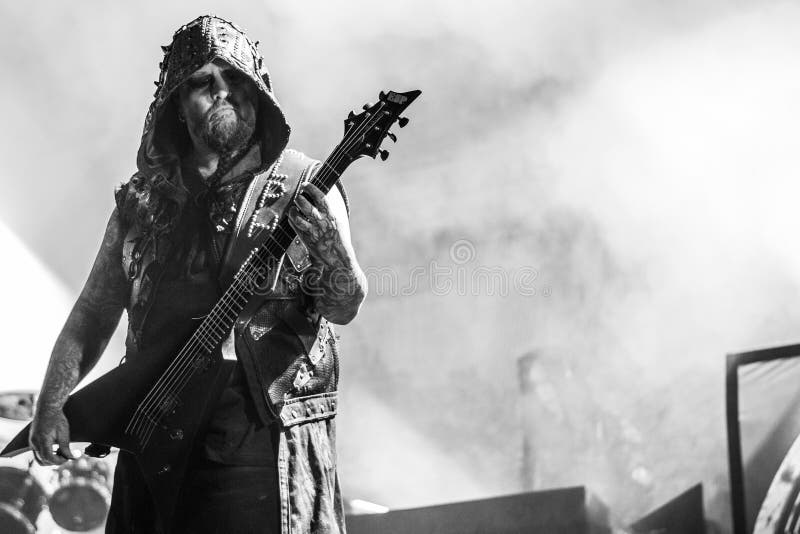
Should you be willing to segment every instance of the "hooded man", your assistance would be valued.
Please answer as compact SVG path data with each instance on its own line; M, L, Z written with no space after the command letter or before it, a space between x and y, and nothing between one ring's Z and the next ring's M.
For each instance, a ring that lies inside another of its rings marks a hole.
M106 533L233 533L344 532L344 520L335 459L335 427L338 349L331 322L345 324L354 318L366 293L366 282L350 242L347 201L340 184L326 195L309 182L320 163L286 147L290 132L255 44L235 24L214 16L202 16L178 29L165 53L155 96L146 118L134 176L119 188L101 247L87 281L53 349L31 429L30 443L39 462L57 465L74 456L69 448L69 426L62 409L71 391L99 359L124 310L128 313L126 360L170 351L187 339L220 298L237 265L236 243L258 226L270 229L263 219L244 215L245 204L279 215L284 209L298 236L283 259L273 265L255 308L241 314L221 349L232 372L202 434L195 440L172 521L160 517L133 455L120 451ZM302 291L312 271L314 291Z

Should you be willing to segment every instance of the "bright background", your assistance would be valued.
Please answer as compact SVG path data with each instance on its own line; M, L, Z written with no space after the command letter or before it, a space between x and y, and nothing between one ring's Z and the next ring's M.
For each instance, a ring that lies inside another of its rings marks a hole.
M356 322L340 329L343 345L339 455L344 494L393 507L417 506L572 484L586 484L622 523L631 521L697 482L704 482L708 515L726 525L728 509L723 377L724 353L799 340L800 249L797 245L800 149L800 5L786 1L543 0L538 2L417 0L379 4L361 1L227 2L225 9L209 2L5 2L0 12L2 128L0 132L1 359L0 389L38 388L54 340L91 266L118 184L130 176L161 50L177 27L204 12L215 12L242 25L260 43L279 98L294 129L291 145L321 159L340 138L342 118L384 89L423 89L388 163L358 162L346 175L354 242L363 268L394 275L402 288L422 272L421 284L400 296L376 283ZM459 283L485 267L510 277L533 272L533 296L510 287L506 295ZM524 379L536 385L521 395L517 359L525 353L536 360ZM450 268L451 289L430 283L431 271ZM119 336L101 366L108 368L122 355Z

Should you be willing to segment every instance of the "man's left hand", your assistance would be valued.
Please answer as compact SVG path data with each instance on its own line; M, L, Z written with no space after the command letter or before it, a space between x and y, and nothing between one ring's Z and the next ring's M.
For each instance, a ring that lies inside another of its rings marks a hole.
M304 186L288 213L288 220L308 249L317 268L317 276L314 283L321 291L314 294L316 309L330 321L339 324L345 324L355 317L367 291L367 279L358 264L350 239L347 209L343 199L337 190L332 190L329 198L317 187L309 183Z
M336 218L331 212L330 206L324 193L315 185L308 183L303 186L288 214L289 221L312 255L327 264L338 264L337 260L343 248Z

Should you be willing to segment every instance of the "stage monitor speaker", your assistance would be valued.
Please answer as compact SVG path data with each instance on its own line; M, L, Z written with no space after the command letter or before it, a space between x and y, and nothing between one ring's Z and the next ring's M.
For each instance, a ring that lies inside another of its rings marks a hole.
M573 487L492 498L412 509L393 510L384 514L354 515L347 517L347 529L349 534L529 534L609 534L608 510L601 502L586 492L584 487Z
M705 534L706 530L703 502L702 483L691 488L629 526L633 534Z

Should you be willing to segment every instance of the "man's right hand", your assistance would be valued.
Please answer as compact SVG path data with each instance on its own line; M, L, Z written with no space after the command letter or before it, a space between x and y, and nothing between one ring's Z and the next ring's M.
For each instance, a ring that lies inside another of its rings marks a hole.
M70 459L76 458L70 448L70 437L69 424L62 410L46 408L37 412L31 424L29 442L36 460L40 465L59 465ZM54 445L58 446L54 452Z
M67 460L76 457L70 450L70 428L62 409L70 393L97 362L118 324L127 303L131 286L121 262L125 233L120 212L116 208L109 219L101 246L84 287L54 345L38 401L36 412L30 430L29 443L38 462L43 465L63 464Z

